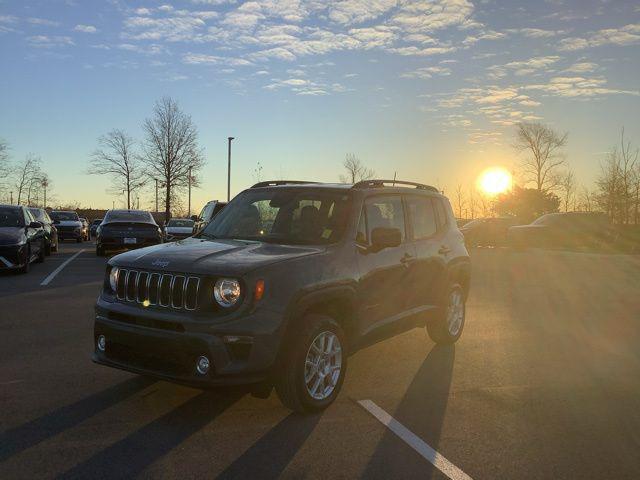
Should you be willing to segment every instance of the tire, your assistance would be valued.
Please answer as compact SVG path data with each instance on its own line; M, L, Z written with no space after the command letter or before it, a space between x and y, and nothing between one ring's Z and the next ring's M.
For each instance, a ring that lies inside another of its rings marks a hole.
M465 297L463 288L457 283L453 283L448 288L442 303L441 313L439 313L437 318L427 324L426 328L431 339L438 344L453 344L459 339L463 331L466 317ZM451 316L456 314L451 310L458 307L458 315L462 315L455 323Z
M43 263L45 260L46 250L45 252L46 246L46 242L47 241L43 240L41 247L39 251L38 256L36 260L36 263Z
M77 243L81 243L83 242L83 238L81 237L79 237L76 239Z
M45 241L45 249L44 251L46 256L50 256L52 252L52 246L50 242Z
M345 377L347 365L346 338L340 326L329 316L314 314L305 316L299 330L290 335L288 345L283 345L284 349L281 356L275 378L275 389L281 401L286 407L301 413L311 413L321 411L328 407L338 395ZM329 347L329 341L332 345L333 355L324 354L320 356L316 347ZM315 385L318 397L314 398L311 393ZM313 362L314 356L317 360L314 366L308 366L307 361ZM307 373L309 381L305 383L305 373ZM324 373L318 372L319 367ZM339 369L334 369L339 363ZM319 391L324 386L325 390Z

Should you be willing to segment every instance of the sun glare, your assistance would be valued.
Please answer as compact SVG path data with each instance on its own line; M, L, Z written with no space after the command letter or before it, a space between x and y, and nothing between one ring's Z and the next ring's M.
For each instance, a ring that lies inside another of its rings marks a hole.
M510 189L512 180L511 175L506 169L500 167L496 167L485 170L478 179L479 188L488 195L496 195L504 192Z

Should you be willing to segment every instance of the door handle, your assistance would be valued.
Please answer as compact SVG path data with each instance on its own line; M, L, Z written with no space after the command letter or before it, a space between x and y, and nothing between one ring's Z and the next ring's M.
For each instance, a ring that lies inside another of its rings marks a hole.
M451 252L451 249L448 247L444 245L443 245L439 248L438 252L439 254L443 254L443 255L447 254Z

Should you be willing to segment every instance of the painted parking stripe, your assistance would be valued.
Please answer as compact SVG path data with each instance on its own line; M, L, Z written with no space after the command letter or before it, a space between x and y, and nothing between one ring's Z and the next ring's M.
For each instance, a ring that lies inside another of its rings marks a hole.
M40 286L45 286L49 284L56 276L61 271L73 260L83 252L85 251L85 249L81 249L69 258L64 262L57 268L52 272L41 282Z
M361 400L357 403L366 410L414 450L441 471L444 475L453 480L472 480L472 478L457 467L399 422L390 415L371 400Z

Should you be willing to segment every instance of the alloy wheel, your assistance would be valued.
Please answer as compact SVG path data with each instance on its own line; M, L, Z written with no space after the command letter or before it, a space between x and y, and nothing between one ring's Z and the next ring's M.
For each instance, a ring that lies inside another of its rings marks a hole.
M333 392L340 378L342 366L342 348L338 336L334 333L330 331L324 331L315 337L308 350L305 361L304 376L304 380L307 391L311 397L317 400L323 400L329 397Z

